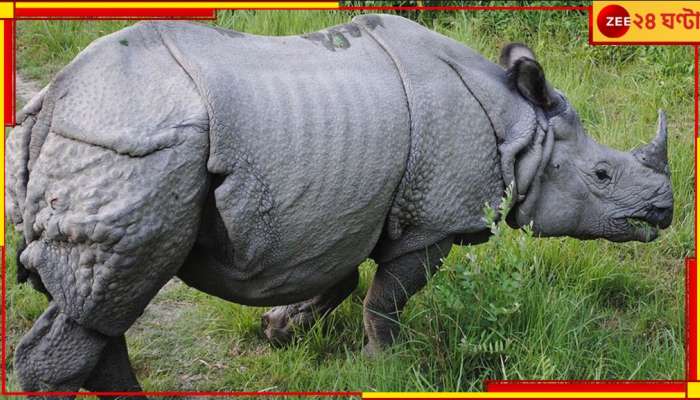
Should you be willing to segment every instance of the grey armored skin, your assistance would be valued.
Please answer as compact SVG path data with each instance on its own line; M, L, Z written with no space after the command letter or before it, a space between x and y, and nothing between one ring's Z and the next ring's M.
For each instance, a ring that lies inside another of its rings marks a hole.
M357 287L359 263L371 256L379 265L365 301L366 352L372 354L391 344L398 334L397 317L409 297L421 289L453 244L477 244L488 240L489 232L482 219L484 203L497 208L507 186L513 183L514 204L506 219L514 228L530 224L537 235L649 241L671 223L673 200L667 166L665 116L660 112L657 137L647 146L626 154L598 144L586 135L571 104L550 85L530 49L516 43L505 47L498 66L463 45L403 18L386 15L363 15L344 25L301 36L265 37L183 22L143 22L93 42L17 115L20 124L7 140L7 217L27 243L19 258L22 277L50 295L50 305L17 347L14 366L24 391L140 391L129 363L124 335L162 285L175 275L194 288L240 304L277 306L262 317L263 330L274 343L288 341L296 327L307 326L336 306Z

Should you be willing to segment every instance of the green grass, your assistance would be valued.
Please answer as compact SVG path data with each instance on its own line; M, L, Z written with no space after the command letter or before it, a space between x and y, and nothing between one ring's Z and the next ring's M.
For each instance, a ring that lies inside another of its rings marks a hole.
M454 247L441 272L409 304L401 322L404 326L400 343L378 359L369 361L360 355L363 343L361 301L376 267L370 262L363 263L361 285L339 309L293 344L283 349L271 348L262 338L258 321L263 309L231 304L176 284L158 298L158 306L145 321L127 333L132 360L145 390L347 390L458 391L481 390L483 379L683 379L684 349L684 258L693 252L692 49L685 47L591 47L587 45L587 15L577 12L490 12L414 13L409 16L477 50L494 61L502 45L515 40L529 44L537 54L551 82L564 92L578 111L590 134L602 143L625 150L650 140L655 131L656 108L665 108L669 117L670 159L676 208L673 225L651 244L533 238L523 232L502 228L490 243L474 247ZM24 21L18 23L18 67L22 74L44 84L93 39L120 28L130 22ZM353 14L341 12L220 12L217 24L245 32L279 35L304 33L348 21ZM8 230L8 275L10 389L19 389L11 371L11 356L16 342L46 306L40 295L14 283L14 233Z

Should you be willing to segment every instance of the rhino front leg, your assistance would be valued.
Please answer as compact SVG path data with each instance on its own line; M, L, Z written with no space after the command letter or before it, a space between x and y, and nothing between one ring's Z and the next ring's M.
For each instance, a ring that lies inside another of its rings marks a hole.
M422 289L441 264L441 259L449 253L452 243L452 236L428 247L395 258L385 263L380 263L364 302L364 327L368 341L364 349L364 353L371 356L376 354L393 343L398 336L399 330L399 315L410 297Z
M274 307L264 314L261 319L262 329L269 340L274 344L283 344L288 342L292 339L295 329L311 327L317 320L330 313L348 297L358 285L359 273L356 268L351 274L325 292L309 300L289 305Z
M41 392L77 392L88 378L99 361L102 352L108 341L108 337L92 330L84 328L63 314L55 303L51 303L32 328L20 341L15 354L15 368L20 384L24 391ZM69 399L75 396L50 396L38 398L49 399Z

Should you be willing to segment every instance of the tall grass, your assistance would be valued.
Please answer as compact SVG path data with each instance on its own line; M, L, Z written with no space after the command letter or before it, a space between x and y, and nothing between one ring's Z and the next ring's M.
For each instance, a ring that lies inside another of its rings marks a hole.
M512 40L527 43L537 53L551 83L564 92L578 111L590 134L604 144L627 150L653 137L657 107L666 109L669 117L670 162L675 198L675 218L672 226L651 244L580 241L565 238L537 239L523 232L497 226L497 233L489 243L473 247L454 247L442 269L421 293L410 301L402 318L403 332L397 345L374 361L359 355L363 344L361 299L376 268L370 260L361 266L361 287L323 322L286 348L273 349L262 339L258 325L262 309L234 305L177 285L161 297L157 315L146 325L127 333L132 359L146 390L359 390L458 391L481 390L483 379L683 379L683 350L684 258L693 252L692 53L688 47L591 47L587 45L587 16L580 12L491 12L413 13L410 17L469 46L495 61L501 47ZM22 74L45 83L93 39L125 26L131 22L65 22L23 21L18 24L18 66ZM220 13L216 24L245 32L276 35L299 34L346 22L356 13L342 12L237 11ZM14 233L8 230L10 356L21 333L26 331L45 305L40 296L25 287L14 284ZM11 375L10 388L18 389Z

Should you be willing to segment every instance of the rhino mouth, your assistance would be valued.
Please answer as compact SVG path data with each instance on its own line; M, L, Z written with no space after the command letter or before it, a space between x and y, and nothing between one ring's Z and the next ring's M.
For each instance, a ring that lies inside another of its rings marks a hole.
M625 226L625 231L630 233L631 240L636 240L642 242L650 242L657 238L659 234L659 223L653 223L645 219L638 217L629 217L622 219Z

